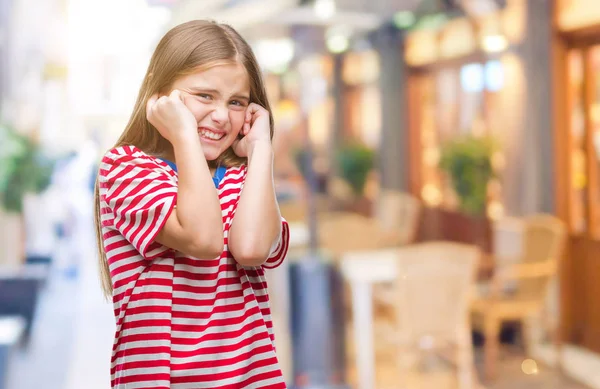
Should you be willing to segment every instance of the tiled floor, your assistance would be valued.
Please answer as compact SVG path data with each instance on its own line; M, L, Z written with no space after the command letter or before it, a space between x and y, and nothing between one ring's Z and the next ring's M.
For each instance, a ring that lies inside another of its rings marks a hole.
M523 358L516 356L503 358L497 379L492 382L479 382L478 389L587 389L587 387L573 381L542 365L538 365L538 373L533 375L527 375L520 369ZM454 370L447 366L438 366L424 371L412 372L405 375L406 388L413 389L459 389ZM400 376L391 364L378 362L377 375L377 389L404 389L400 384ZM355 379L352 369L349 373L349 383L354 387Z
M67 369L72 350L72 335L74 328L74 317L77 298L75 281L64 280L64 282L49 282L44 290L38 305L37 316L29 344L25 347L17 349L12 355L8 379L7 389L31 389L36 388L63 389L66 381Z
M585 389L586 387L567 378L541 364L538 364L538 374L532 375L527 375L523 373L521 366L523 361L523 357L515 356L505 356L500 366L497 379L494 383L484 384L487 389Z
M61 271L54 269L38 304L37 315L30 343L27 347L16 350L12 359L6 389L105 389L110 387L109 370L110 353L114 334L114 322L111 305L104 300L100 292L93 246L93 237L91 233L86 243L89 248L89 256L81 260L77 278L67 276Z
M481 350L476 350L475 355L479 385L473 389L586 389L589 388L562 375L555 370L540 363L535 364L536 370L535 374L525 374L529 369L523 367L524 358L519 348L511 348L505 347L500 358L497 377L494 381L486 382L480 379L482 362ZM404 388L400 383L401 377L391 356L378 355L376 377L378 389L461 389L456 381L456 371L449 364L435 358L420 369L405 374L404 379L407 384ZM356 378L352 357L348 361L349 366L348 379L350 385L354 386Z

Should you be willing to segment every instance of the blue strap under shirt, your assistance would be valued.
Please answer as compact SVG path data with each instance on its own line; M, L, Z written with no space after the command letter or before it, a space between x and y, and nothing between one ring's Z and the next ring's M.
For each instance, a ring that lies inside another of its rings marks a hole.
M216 169L216 170L213 177L212 177L215 187L218 188L221 181L224 177L226 172L226 167L220 166ZM168 165L176 172L177 172L177 168L174 162L164 159L160 159Z

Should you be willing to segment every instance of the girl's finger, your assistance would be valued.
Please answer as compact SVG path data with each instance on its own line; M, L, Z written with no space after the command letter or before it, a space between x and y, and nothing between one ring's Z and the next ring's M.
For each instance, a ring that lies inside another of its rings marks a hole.
M265 108L262 106L258 104L254 103L253 103L256 108L257 111L262 111L267 112L266 108Z
M256 104L255 103L251 103L249 106L247 111L249 115L249 118L252 119L253 117L258 111L260 107Z
M158 98L158 95L156 94L154 95L152 95L148 100L146 106L146 117L148 121L150 119L150 115L155 105Z
M183 97L181 93L178 89L175 89L170 93L170 97L175 99L180 100L183 102Z
M146 107L148 111L152 108L158 99L158 94L154 94L148 99Z

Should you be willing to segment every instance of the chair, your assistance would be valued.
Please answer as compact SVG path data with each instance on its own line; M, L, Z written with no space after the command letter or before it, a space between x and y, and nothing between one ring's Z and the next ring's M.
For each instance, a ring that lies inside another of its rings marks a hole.
M306 205L304 201L295 199L293 200L281 201L279 205L280 212L283 217L289 222L305 222L307 215Z
M411 243L415 241L418 228L419 220L421 209L421 203L419 199L407 193L391 190L382 190L377 201L374 204L373 214L383 232L396 242L397 245L403 245Z
M327 212L319 214L318 227L319 245L324 251L332 256L334 261L340 258L342 254L349 251L364 250L370 250L389 247L393 247L394 243L384 233L377 221L373 218L350 212Z
M418 225L421 206L419 200L408 194L394 191L383 191L374 206L375 217L369 217L352 212L338 211L326 211L327 207L322 201L317 207L318 221L317 227L319 247L335 259L340 257L345 251L366 250L394 247L414 242ZM306 204L297 201L280 204L281 213L289 222L296 221L306 222Z
M398 246L403 246L414 242L415 241L419 225L421 210L421 201L417 198L408 193L383 189L380 194L377 201L374 204L373 211L374 217L377 221L382 234L384 234L389 245ZM375 312L386 310L390 300L394 298L394 292L388 284L379 284L374 286L373 297L374 295Z
M393 302L393 313L389 318L388 331L377 331L379 335L384 335L387 343L397 344L396 351L398 364L403 382L410 376L407 372L421 360L423 352L437 352L449 358L456 365L458 374L458 388L465 389L476 387L469 315L469 307L472 300L478 262L480 258L480 251L476 246L450 242L428 242L404 247L398 250L398 277L394 284L396 298ZM448 349L455 351L448 355L443 352ZM400 388L411 388L400 384Z
M567 234L565 224L559 219L550 215L535 215L523 219L522 254L517 260L504 260L497 265L487 293L476 298L471 307L473 324L482 329L485 338L484 353L485 378L494 379L499 348L498 337L502 323L509 320L520 322L524 331L524 337L526 352L530 353L533 343L531 321L543 312L550 284L557 274L558 262L563 252Z

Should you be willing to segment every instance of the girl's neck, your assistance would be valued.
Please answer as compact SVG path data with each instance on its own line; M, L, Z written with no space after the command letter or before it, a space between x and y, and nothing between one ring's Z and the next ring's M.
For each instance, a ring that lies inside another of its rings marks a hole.
M173 162L176 166L176 162L175 157L173 152L166 152L162 153L156 154L154 156L158 158L164 159ZM212 166L212 164L209 164L209 169L212 177L215 173L217 169L216 167Z
M171 150L163 150L165 151L152 153L153 156L158 158L167 160L172 162L175 163L175 156L173 151Z

